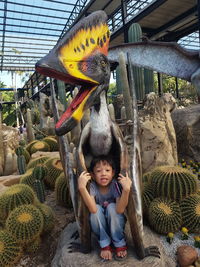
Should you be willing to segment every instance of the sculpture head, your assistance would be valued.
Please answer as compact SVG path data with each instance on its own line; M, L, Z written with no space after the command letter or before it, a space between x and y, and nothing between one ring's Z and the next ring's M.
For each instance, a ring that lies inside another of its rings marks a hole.
M44 75L61 80L69 84L80 85L79 92L68 108L57 123L56 126L56 131L57 135L63 135L75 127L77 123L81 120L85 110L91 107L102 91L108 88L110 76L110 66L107 57L110 34L106 21L107 21L107 15L102 11L97 11L86 17L79 22L68 32L64 36L50 52L49 54L36 63L36 71Z

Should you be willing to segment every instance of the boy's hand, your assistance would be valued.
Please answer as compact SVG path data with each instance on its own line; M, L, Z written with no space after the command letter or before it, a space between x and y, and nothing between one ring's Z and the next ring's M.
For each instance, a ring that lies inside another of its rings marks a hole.
M128 175L127 171L126 174L126 176L124 176L120 173L118 178L118 182L122 185L123 190L129 192L132 184L132 182Z
M84 188L86 188L86 186L88 182L91 178L91 177L90 173L89 173L85 171L83 171L79 177L78 180L78 187L79 189Z

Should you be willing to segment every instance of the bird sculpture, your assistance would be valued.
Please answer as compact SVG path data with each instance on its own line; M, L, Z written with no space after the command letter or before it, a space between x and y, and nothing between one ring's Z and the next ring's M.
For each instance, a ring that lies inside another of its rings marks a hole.
M154 246L145 248L143 238L142 212L140 191L141 169L138 135L137 110L135 99L133 102L133 144L132 155L128 156L127 150L121 133L118 127L110 118L106 101L106 93L109 85L110 75L110 68L119 63L119 51L124 53L126 63L132 64L149 68L188 80L197 80L200 63L198 53L185 50L174 44L169 44L150 42L123 45L114 47L108 50L110 35L107 23L107 16L104 11L96 11L80 21L71 28L56 45L49 54L36 63L36 71L44 75L54 78L62 80L67 83L79 86L79 92L73 100L71 104L59 119L57 114L57 121L55 129L56 134L59 135L61 156L68 181L74 210L77 223L79 227L82 251L89 252L91 248L90 243L90 234L91 232L88 217L88 210L79 196L77 189L77 177L80 172L87 169L91 157L103 154L114 156L120 172L128 171L131 175L133 183L128 205L126 211L136 252L140 259L151 255L161 257L158 248ZM68 154L68 146L65 134L73 129L82 118L85 111L91 107L90 121L83 130L80 139L77 155L79 165L77 169L77 174L73 172ZM133 85L133 79L130 72L130 80ZM55 96L52 89L53 99L55 100ZM175 64L172 63L175 57Z

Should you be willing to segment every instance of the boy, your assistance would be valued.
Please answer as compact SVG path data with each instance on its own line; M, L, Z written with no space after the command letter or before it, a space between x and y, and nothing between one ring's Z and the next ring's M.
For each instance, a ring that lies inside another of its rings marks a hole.
M124 176L120 173L117 179L122 188L122 192L120 192L116 179L114 179L115 173L115 169L113 161L108 156L100 156L93 159L90 166L91 173L85 172L87 171L82 172L78 180L78 188L83 199L90 212L90 220L92 231L97 235L101 249L101 258L105 260L111 260L112 256L111 241L116 248L116 260L123 260L127 255L127 249L124 237L124 229L126 220L124 214L123 214L127 205L131 186L132 183L128 175ZM91 177L93 179L90 185L90 193L87 191L86 186Z

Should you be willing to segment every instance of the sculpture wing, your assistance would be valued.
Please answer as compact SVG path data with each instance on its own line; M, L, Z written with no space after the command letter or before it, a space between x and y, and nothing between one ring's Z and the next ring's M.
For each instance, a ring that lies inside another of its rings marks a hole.
M131 64L139 67L143 67L154 70L158 72L173 76L190 81L192 75L196 70L200 68L200 61L198 51L191 50L187 50L183 48L176 43L156 42L150 41L146 41L148 42L143 42L122 44L117 46L111 47L109 50L108 58L111 64L114 63L119 62L118 56L121 51L126 55L128 53L130 58ZM125 58L127 64L127 55Z

